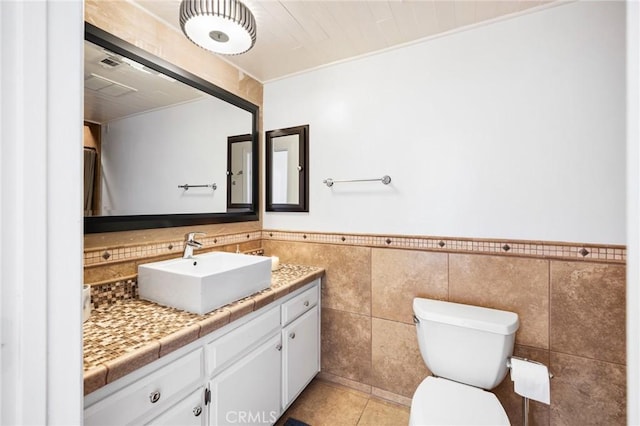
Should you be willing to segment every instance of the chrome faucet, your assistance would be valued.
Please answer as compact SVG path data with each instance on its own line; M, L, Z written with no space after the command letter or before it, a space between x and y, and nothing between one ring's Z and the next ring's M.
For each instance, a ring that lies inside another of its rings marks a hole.
M185 246L183 255L183 259L189 259L193 258L193 248L200 248L204 245L194 239L198 235L205 236L207 233L199 232L190 232L185 235Z

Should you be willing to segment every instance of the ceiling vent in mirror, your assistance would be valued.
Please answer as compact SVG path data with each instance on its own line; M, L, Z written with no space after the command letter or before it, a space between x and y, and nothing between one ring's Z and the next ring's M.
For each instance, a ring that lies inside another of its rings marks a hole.
M180 25L185 35L198 46L213 52L228 55L235 55L245 53L254 46L256 39L256 22L254 16L247 6L238 0L182 0L180 7Z
M122 64L116 57L106 57L100 61L100 63L103 67L108 68L114 68Z

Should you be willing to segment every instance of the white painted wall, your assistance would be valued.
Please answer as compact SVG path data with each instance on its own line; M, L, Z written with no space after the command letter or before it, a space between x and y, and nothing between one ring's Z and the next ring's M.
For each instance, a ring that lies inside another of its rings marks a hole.
M627 3L627 143L627 275L627 424L632 425L640 425L640 420L640 362L640 205L640 83L638 79L640 72L640 4L636 1L631 1Z
M268 229L431 235L625 244L625 7L623 2L575 2L429 40L400 49L332 66L264 85L264 127L268 130L310 123L310 210L309 214L265 212L264 227ZM324 178L379 178L388 173L393 179L388 188L379 183L336 184L331 190L321 183Z
M82 318L81 314L82 256L82 107L83 1L53 1L0 1L0 190L0 341L0 425L77 425L82 423Z
M250 113L220 100L208 97L203 99L110 122L103 126L102 145L102 215L226 212L227 137L250 133L252 128L252 117ZM217 190L206 188L179 189L178 185L188 184L192 185L217 183Z

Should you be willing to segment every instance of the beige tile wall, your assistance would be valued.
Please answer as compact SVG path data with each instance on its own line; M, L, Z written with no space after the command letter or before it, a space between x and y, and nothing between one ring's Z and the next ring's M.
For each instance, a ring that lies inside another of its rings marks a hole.
M322 288L322 375L326 378L407 404L419 382L428 374L418 349L412 317L412 297L427 297L514 311L520 315L521 326L516 338L515 354L546 363L553 374L551 407L533 402L531 408L532 425L548 425L625 424L625 264L618 259L590 260L586 259L564 260L562 253L555 257L533 251L532 256L515 256L501 252L485 254L435 251L388 248L354 244L310 242L306 233L303 241L292 234L263 231L263 247L266 255L278 255L282 262L303 263L325 267L326 273ZM513 393L512 382L508 378L494 391L505 407L513 424L521 423L521 399ZM616 247L615 251L624 254L624 248ZM580 251L578 247L566 249L572 252ZM316 234L315 241L325 237Z

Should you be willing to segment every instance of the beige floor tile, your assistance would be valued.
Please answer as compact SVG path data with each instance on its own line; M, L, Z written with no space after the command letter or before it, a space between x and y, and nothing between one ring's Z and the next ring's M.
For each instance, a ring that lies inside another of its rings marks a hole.
M358 426L398 426L407 425L409 422L409 407L404 406L385 401L375 398L371 398L368 402L357 425Z
M289 416L313 426L356 426L368 400L368 395L361 392L315 380L307 388L281 418L276 425L283 425Z

